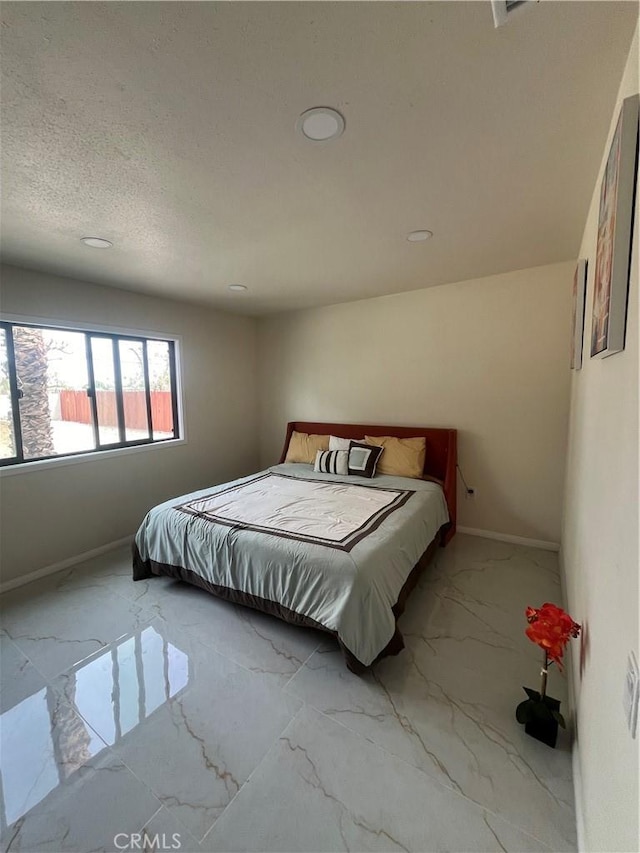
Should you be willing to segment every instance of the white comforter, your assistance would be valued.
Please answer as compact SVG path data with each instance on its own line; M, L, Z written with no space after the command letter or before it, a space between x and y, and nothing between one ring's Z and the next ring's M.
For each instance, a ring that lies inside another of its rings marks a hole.
M433 482L387 476L342 478L313 472L311 465L282 464L255 475L168 501L149 512L135 537L141 558L188 569L209 582L273 601L310 618L336 633L346 648L364 665L369 665L385 647L395 632L395 619L392 608L409 573L449 516L442 488Z

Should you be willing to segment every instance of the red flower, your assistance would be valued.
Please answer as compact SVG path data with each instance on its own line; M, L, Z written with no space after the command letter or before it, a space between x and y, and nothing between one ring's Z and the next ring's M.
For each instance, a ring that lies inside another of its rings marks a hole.
M578 638L581 627L563 610L552 603L545 603L538 609L527 607L525 611L526 618L529 625L524 633L544 650L546 655L551 661L555 661L559 668L562 669L562 658L566 645L570 638Z
M526 618L529 623L536 621L537 617L537 612L533 607L528 606L525 611Z

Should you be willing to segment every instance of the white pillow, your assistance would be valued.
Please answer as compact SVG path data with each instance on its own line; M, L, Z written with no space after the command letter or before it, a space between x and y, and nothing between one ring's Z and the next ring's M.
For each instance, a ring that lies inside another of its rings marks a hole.
M349 454L348 450L330 451L317 451L314 467L314 472L344 476L348 476L348 466Z
M346 439L331 435L329 439L329 450L332 451L343 450L348 451L350 446L351 439ZM361 444L365 442L364 438L360 439L353 439Z

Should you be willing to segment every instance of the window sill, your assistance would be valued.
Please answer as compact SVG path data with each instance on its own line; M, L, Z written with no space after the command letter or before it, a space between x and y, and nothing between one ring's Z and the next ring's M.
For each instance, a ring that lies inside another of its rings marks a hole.
M10 465L0 468L0 478L7 476L35 473L55 467L61 467L83 463L104 461L120 456L141 452L146 452L168 447L173 447L187 443L186 438L177 438L154 443L130 447L117 448L85 453L72 456L63 456L56 458Z

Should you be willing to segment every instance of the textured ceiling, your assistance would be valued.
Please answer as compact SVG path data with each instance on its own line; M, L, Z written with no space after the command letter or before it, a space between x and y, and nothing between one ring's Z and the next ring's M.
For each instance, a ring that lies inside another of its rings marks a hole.
M2 7L2 249L8 262L129 289L210 303L226 309L256 314L397 292L559 261L575 256L609 124L613 102L637 18L637 3L541 2L517 13L505 27L494 30L489 2L312 3L3 2ZM334 106L346 116L346 133L332 144L310 144L293 131L299 113L318 104ZM83 235L100 235L115 242L111 250L90 250L79 242ZM405 241L407 231L427 227L435 236L425 244ZM232 295L228 283L247 284L248 294Z

